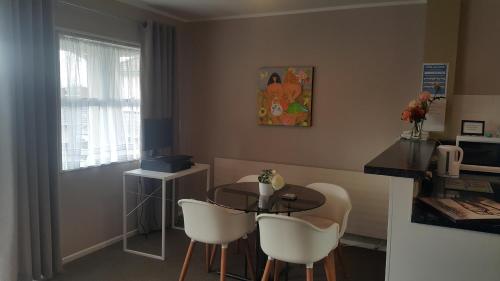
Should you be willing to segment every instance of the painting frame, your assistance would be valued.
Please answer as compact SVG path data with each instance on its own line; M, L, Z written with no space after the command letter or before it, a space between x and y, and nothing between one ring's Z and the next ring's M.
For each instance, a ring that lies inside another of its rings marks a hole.
M258 69L257 113L257 124L264 126L306 127L312 127L312 115L314 91L314 84L315 66L295 66L265 66Z

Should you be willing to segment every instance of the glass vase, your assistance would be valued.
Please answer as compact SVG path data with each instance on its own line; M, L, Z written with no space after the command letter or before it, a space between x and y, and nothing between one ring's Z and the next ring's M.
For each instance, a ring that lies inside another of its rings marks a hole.
M420 121L416 121L412 124L414 124L411 135L411 139L416 140L420 140L422 136L423 125L424 121L422 120Z

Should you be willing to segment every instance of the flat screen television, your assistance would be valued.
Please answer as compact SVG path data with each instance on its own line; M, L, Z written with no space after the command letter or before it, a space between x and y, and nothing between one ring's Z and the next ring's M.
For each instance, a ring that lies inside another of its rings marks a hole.
M158 150L168 148L172 146L172 130L172 123L171 119L144 119L142 128L143 132L143 150L151 151L151 156L158 156Z

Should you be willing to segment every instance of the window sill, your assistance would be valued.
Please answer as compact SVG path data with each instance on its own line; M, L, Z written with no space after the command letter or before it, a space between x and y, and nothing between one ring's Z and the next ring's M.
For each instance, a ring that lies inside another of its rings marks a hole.
M134 163L132 162L137 162L137 165L139 165L139 163L140 159L133 159L135 160L130 160L117 162L113 162L105 164L90 166L73 169L63 170L60 167L59 170L59 174L63 174L67 173L83 171L92 169L103 168L120 165L129 164Z

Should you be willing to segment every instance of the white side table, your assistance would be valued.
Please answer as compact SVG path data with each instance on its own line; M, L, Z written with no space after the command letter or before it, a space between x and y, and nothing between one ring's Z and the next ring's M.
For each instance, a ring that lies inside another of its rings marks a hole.
M175 226L175 179L201 172L206 171L206 187L208 191L210 184L210 165L197 163L188 169L173 173L160 172L138 169L123 172L123 210L122 214L123 218L123 231L122 235L123 243L123 250L126 252L161 260L165 260L165 234L166 212L166 184L168 181L172 181L172 208L171 212L172 228L179 229L183 229ZM127 247L127 217L136 211L141 206L153 196L149 195L146 195L144 200L139 203L134 209L127 213L127 206L126 177L128 176L133 176L143 178L158 179L162 181L161 189L162 189L162 238L161 255L156 255L129 249Z

